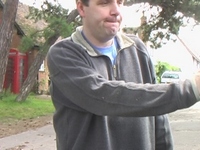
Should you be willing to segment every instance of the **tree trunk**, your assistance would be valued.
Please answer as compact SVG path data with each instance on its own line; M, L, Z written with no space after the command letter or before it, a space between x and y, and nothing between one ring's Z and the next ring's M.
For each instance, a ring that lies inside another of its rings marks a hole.
M4 78L5 76L7 66L8 58L10 47L12 40L13 33L15 21L18 5L19 0L7 0L4 6L3 11L3 17L0 27L0 63L0 93L4 92L3 91Z
M66 22L69 23L73 22L75 19L79 14L77 10L78 9L73 9L75 10L72 10L66 19Z
M20 102L25 101L27 98L32 89L35 84L36 78L41 65L44 60L45 60L47 52L48 52L50 46L55 43L55 42L58 38L59 36L57 35L56 35L52 36L52 37L48 39L44 47L43 46L43 50L39 50L39 51L30 67L29 72L28 70L28 75L26 79L23 84L19 94L18 95L15 100L15 101Z

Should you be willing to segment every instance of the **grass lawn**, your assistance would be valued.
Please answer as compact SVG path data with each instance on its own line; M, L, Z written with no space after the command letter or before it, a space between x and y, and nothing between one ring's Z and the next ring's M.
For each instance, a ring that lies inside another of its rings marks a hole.
M26 101L22 102L16 102L15 99L16 95L15 95L9 94L11 95L3 96L3 97L0 101L0 122L6 122L12 120L18 120L34 118L41 116L43 116L53 114L54 110L54 108L51 100L50 99L46 99L38 96L32 95L29 96Z

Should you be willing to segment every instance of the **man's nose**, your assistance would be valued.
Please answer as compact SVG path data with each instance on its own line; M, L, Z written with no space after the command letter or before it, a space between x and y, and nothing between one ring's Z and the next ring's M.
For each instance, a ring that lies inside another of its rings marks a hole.
M117 2L113 2L115 3L112 3L111 8L111 13L112 15L116 15L116 16L120 14L120 8L121 8L119 4Z

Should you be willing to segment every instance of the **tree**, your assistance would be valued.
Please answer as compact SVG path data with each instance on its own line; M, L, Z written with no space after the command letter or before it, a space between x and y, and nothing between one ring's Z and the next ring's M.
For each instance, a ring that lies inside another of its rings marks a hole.
M29 94L35 84L36 78L40 67L43 61L46 57L46 55L51 45L55 43L60 36L63 37L69 36L73 31L73 28L72 17L67 17L66 15L68 14L68 10L63 9L60 5L56 6L54 6L46 1L45 1L43 5L43 11L39 11L39 10L35 8L31 8L30 10L30 14L28 17L37 21L41 19L46 21L48 25L48 26L42 30L40 31L37 30L33 31L33 33L29 35L29 37L23 37L22 48L24 43L26 45L23 49L25 48L26 50L31 48L34 44L38 45L40 49L29 69L27 78L26 79L23 84L21 90L20 88L20 92L16 98L16 101L21 102L21 101L25 101ZM74 13L75 12L71 11L73 12L73 17ZM29 43L28 45L26 44Z
M159 0L126 0L124 4L124 5L129 6L134 5L132 4L146 3L150 3L148 4L152 7L153 6L159 7L158 6L162 8L163 10L163 17L170 18L172 13L180 12L186 17L191 17L195 19L196 21L200 22L200 1L198 0L173 0L175 1L169 0L170 1L166 0L165 1ZM169 12L170 13L168 14L165 12ZM170 12L168 11L172 10L172 12Z
M176 0L172 1L170 0L166 1L156 0L126 0L125 5L130 6L134 4L141 3L149 3L148 9L146 4L144 10L151 10L152 8L157 9L157 13L151 14L151 16L146 24L144 24L140 27L139 27L143 32L143 38L144 42L148 41L152 42L151 47L155 49L161 47L163 43L164 44L166 40L174 40L171 35L178 35L179 30L180 26L183 26L188 23L188 22L192 17L196 22L196 24L199 24L200 20L200 1L198 0ZM142 9L144 8L139 8ZM183 21L186 20L185 22Z
M4 79L6 71L8 59L9 52L11 41L12 43L12 39L14 27L16 15L19 0L7 0L5 3L3 10L3 17L2 21L0 25L0 61L0 93L4 92L3 91L3 87Z

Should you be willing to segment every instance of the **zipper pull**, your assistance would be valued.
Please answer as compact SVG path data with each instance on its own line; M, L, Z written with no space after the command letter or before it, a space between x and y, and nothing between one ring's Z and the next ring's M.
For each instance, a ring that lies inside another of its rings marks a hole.
M115 80L117 76L116 68L116 65L113 65L113 71Z

